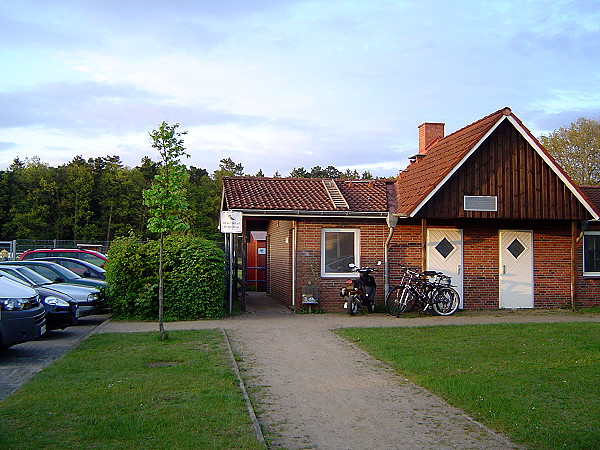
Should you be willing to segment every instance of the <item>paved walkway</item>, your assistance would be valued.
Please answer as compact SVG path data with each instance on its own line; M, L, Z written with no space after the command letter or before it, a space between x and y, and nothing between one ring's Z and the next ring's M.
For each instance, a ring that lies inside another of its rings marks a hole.
M0 401L19 389L34 375L76 346L109 317L108 315L94 315L81 318L78 325L69 327L63 330L53 330L36 340L18 344L4 350L0 350Z
M263 296L255 295L248 298L247 314L222 320L170 323L165 325L167 329L195 329L218 328L225 330L241 360L240 365L255 402L259 419L270 440L270 447L340 449L391 448L515 448L507 439L484 427L444 401L389 370L377 361L329 331L338 327L408 326L479 323L570 321L600 321L600 316L556 311L499 311L487 313L465 313L450 317L397 318L381 314L354 316L327 314L299 315ZM116 322L110 321L99 327L98 332L125 332L158 330L157 324Z

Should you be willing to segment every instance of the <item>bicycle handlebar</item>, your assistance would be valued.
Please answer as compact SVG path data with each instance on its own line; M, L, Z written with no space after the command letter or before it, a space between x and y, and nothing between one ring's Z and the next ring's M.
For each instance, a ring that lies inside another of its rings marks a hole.
M369 267L358 268L360 267L356 267L351 269L353 270L351 271L359 272L363 272L367 273L368 272L373 272L377 270Z
M426 281L429 283L439 284L446 279L450 284L451 276L446 275L442 272L434 271L422 271L409 268L401 265L401 267L411 278L415 277L424 278L431 277L435 277L434 281Z

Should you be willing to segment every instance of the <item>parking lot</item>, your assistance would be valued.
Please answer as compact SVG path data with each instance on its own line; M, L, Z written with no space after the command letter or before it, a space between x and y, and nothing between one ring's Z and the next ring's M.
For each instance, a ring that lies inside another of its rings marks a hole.
M4 350L0 350L0 400L2 400L17 390L36 373L70 350L107 319L109 315L94 315L79 319L78 325L65 328L64 330L57 330L51 331L37 340L18 344Z

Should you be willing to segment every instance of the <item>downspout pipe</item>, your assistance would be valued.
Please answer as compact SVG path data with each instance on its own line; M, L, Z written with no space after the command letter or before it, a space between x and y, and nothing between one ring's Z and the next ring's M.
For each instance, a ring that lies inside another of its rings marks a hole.
M389 252L389 246L392 240L396 226L398 221L398 217L390 213L389 212L386 220L389 228L388 238L387 237L384 248L384 281L385 299L388 296L390 288Z
M292 223L292 253L292 298L291 300L292 308L295 312L296 308L296 297L297 271L297 221L294 220Z

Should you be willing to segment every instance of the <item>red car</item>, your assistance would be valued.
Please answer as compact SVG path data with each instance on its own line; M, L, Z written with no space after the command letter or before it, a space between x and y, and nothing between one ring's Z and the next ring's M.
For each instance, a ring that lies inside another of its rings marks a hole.
M37 249L35 250L29 250L24 252L19 259L22 260L27 260L46 257L65 257L78 259L86 261L103 268L108 259L104 254L92 250L76 249Z

